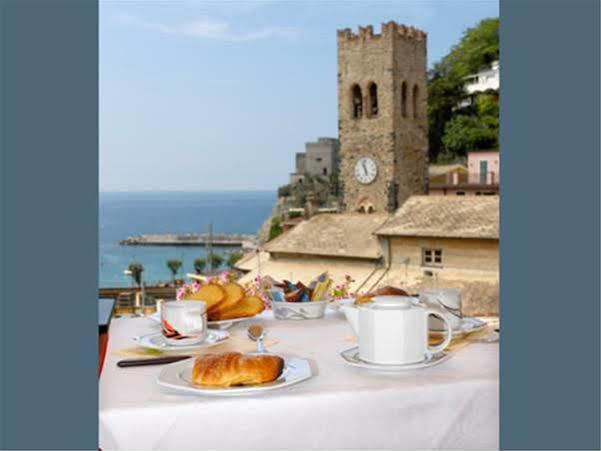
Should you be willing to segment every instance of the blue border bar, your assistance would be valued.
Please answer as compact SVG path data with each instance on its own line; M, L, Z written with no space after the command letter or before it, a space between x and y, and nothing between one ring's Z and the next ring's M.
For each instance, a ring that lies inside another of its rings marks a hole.
M600 3L596 0L501 0L501 145L503 176L501 195L501 363L500 443L502 449L600 449L600 267L599 263L600 167L599 111Z
M98 253L98 6L95 0L62 0L44 1L20 0L0 2L1 26L1 187L1 250L2 282L0 287L2 311L1 324L2 378L0 408L3 426L0 446L9 449L98 449L98 328L97 324L98 304L97 277Z

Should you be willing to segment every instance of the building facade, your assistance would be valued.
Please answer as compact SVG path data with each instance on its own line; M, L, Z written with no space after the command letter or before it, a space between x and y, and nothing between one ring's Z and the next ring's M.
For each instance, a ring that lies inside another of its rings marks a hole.
M335 138L324 137L320 137L317 141L305 143L305 153L296 153L295 158L295 172L290 174L290 184L302 183L306 174L313 176L318 176L327 178L337 171L339 164L339 140Z
M474 74L465 77L465 82L464 89L469 95L481 92L493 91L498 92L500 84L499 69L499 61L494 61L491 65L491 67Z
M499 66L499 61L494 61L489 68L483 70L471 75L464 77L464 89L466 96L459 104L458 107L461 108L473 105L475 96L481 93L494 93L498 95L500 85Z
M488 150L476 150L468 152L467 166L454 165L440 166L430 166L429 193L431 195L496 195L499 193L500 177L500 166L499 151L496 149Z
M392 22L382 24L381 34L374 34L372 26L360 27L357 34L348 29L339 30L337 34L338 48L338 104L341 163L340 174L345 209L349 212L392 212L410 196L426 192L428 163L427 119L426 34L422 31Z
M490 150L476 150L468 152L468 158L467 163L468 171L471 183L476 183L490 185L498 185L500 181L500 168L499 149L492 149Z

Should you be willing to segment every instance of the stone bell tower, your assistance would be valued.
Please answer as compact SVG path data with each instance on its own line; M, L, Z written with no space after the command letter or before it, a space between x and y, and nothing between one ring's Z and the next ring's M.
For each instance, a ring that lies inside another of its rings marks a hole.
M428 163L427 117L426 34L412 27L397 24L391 21L382 25L380 34L374 34L372 26L360 27L357 35L349 29L337 30L338 54L338 101L341 168L340 172L346 212L378 213L395 211L411 194L426 194Z

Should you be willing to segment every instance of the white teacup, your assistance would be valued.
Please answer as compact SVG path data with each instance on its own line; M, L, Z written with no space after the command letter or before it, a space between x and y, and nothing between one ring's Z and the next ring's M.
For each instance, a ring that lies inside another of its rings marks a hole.
M171 345L187 345L199 343L205 340L208 334L207 327L206 303L201 301L191 301L180 300L163 302L161 306L161 322L163 335L167 343Z
M445 316L451 325L453 330L457 330L461 325L463 316L462 313L462 303L461 294L459 290L443 288L428 288L420 291L419 296L420 301L426 305L432 307L437 307L443 311ZM438 318L431 316L428 320L430 329L435 330L441 330L445 327Z

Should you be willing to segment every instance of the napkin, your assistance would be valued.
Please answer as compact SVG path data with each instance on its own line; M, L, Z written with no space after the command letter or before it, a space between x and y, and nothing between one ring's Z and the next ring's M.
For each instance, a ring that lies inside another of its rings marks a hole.
M235 336L231 336L230 339L226 340L219 344L210 347L193 350L185 350L173 352L168 352L137 346L114 350L112 354L118 356L130 358L151 358L166 355L176 355L180 354L191 355L200 355L210 353L232 352L232 351L244 353L257 350L257 346L255 342L245 337ZM273 339L262 340L264 345L267 348L280 342L279 340Z

